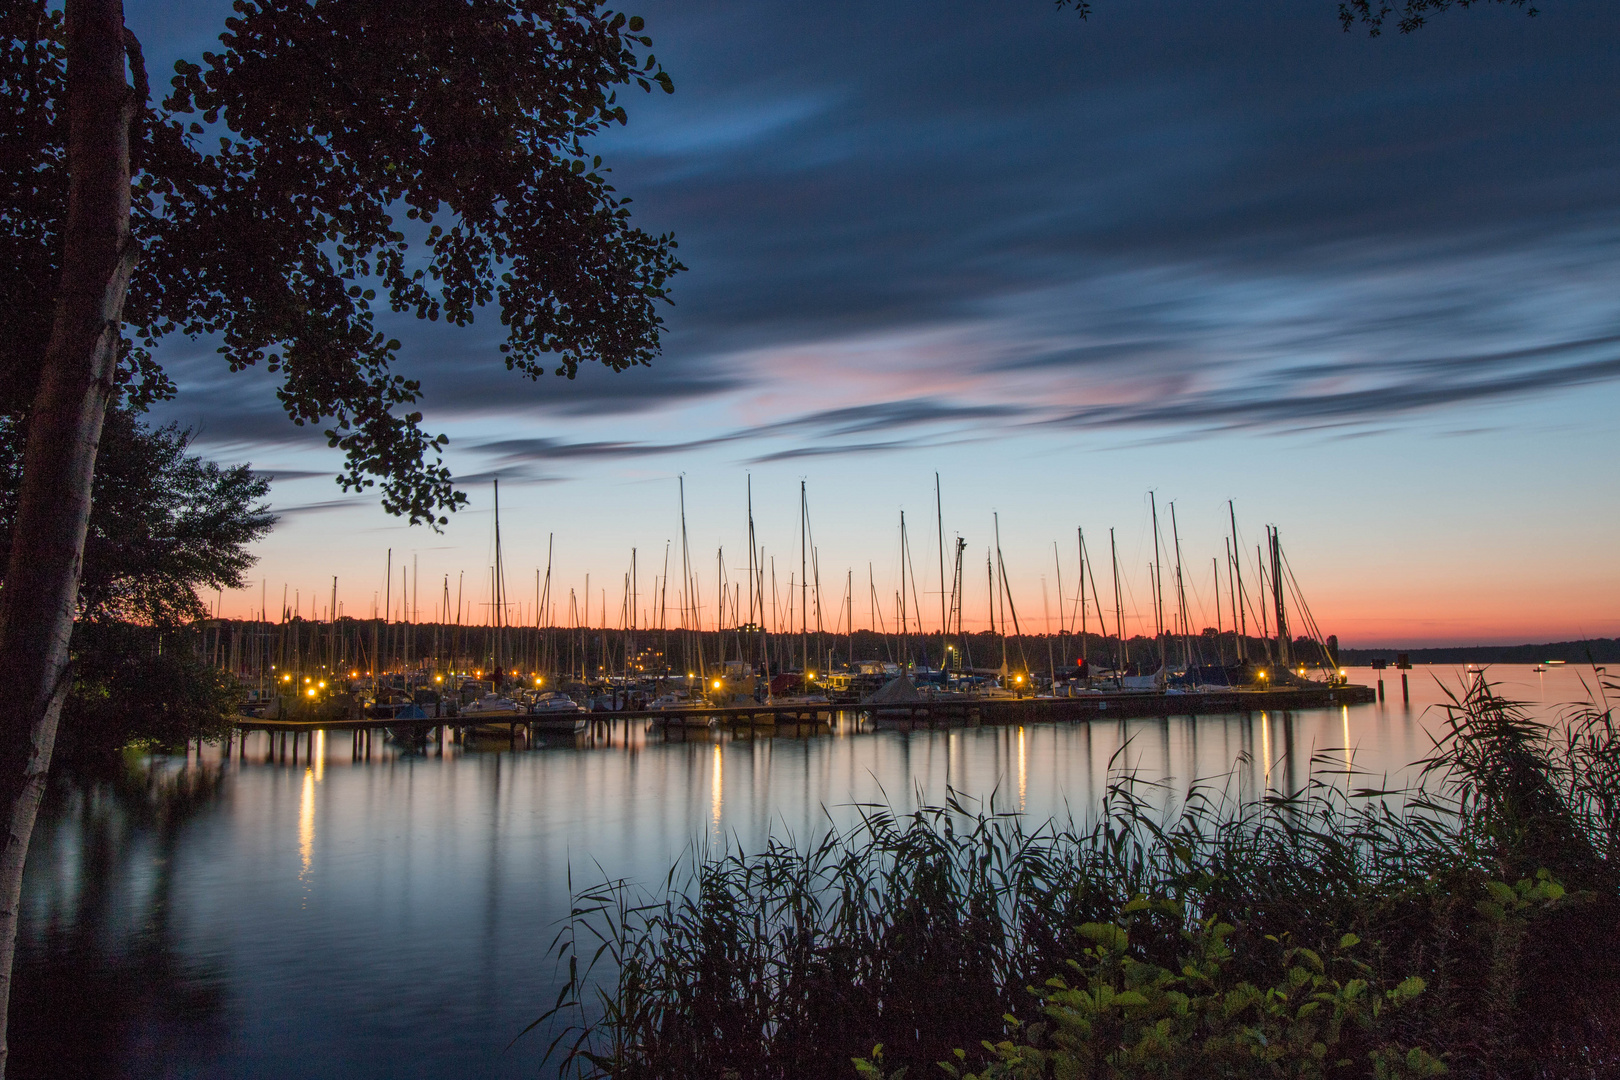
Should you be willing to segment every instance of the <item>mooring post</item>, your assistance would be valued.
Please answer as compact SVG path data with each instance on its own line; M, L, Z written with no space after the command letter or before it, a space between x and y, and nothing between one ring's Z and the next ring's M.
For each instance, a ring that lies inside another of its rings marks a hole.
M1403 704L1410 704L1408 679L1407 672L1412 666L1409 660L1409 654L1398 654L1396 666L1401 672Z

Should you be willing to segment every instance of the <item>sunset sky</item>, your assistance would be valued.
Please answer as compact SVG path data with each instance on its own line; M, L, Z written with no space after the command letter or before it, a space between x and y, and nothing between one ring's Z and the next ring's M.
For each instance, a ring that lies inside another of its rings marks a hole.
M1149 489L1166 525L1174 502L1195 626L1215 625L1211 558L1221 558L1233 498L1250 573L1265 524L1274 524L1319 623L1349 645L1515 642L1620 634L1620 7L1603 0L1544 0L1535 19L1510 6L1445 13L1416 36L1342 34L1333 0L1099 0L1088 22L1043 0L889 3L639 2L676 94L630 97L630 125L597 143L643 229L677 234L688 271L675 281L664 354L652 368L527 383L501 366L495 312L465 332L396 316L382 328L406 342L406 372L424 381L429 430L445 432L471 503L442 533L407 527L332 482L338 454L282 416L265 375L231 375L208 342L173 342L162 355L183 392L157 415L195 428L200 451L273 474L278 526L261 546L251 588L222 598L224 614L279 613L283 589L323 616L335 575L346 615L370 615L391 547L395 569L415 566L421 618L434 617L446 584L483 621L493 549L490 480L499 475L508 589L532 621L534 577L554 533L553 591L560 621L590 575L592 621L617 623L633 547L646 624L666 551L679 581L679 475L706 624L714 617L717 547L734 581L746 576L745 483L781 598L799 567L799 482L805 480L829 626L852 574L856 624L869 625L872 590L891 624L904 510L927 627L940 619L933 474L941 474L946 544L966 538L966 623L983 625L994 514L1023 629L1057 629L1058 577L1073 609L1077 527L1084 527L1098 585L1111 594L1107 530L1115 529L1130 632L1148 619ZM159 86L174 59L210 48L230 5L126 0Z

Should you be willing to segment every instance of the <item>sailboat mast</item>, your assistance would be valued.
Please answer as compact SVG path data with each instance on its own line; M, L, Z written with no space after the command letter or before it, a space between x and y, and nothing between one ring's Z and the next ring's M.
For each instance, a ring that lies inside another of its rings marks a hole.
M1262 639L1265 644L1269 660L1271 656L1271 651L1269 621L1265 602L1266 582L1265 566L1261 546L1256 544L1257 566L1259 576L1258 595L1258 604L1262 621Z
M1094 561L1084 559L1085 549L1082 535L1081 541L1082 565L1086 576L1090 579L1093 601L1097 603L1099 614L1099 631L1106 645L1106 619L1101 600L1101 594L1096 585L1094 573Z
M1156 495L1150 491L1150 501L1154 538L1154 552L1152 585L1155 619L1156 641L1160 652L1161 667L1166 665L1166 648L1164 638L1163 600L1162 593L1162 561L1160 535L1156 510Z
M1002 606L1002 652L1001 671L1004 681L1008 671L1008 656L1005 609L1006 585L1004 567L1000 567L1001 555L999 540L999 512L994 512L993 517L993 531L996 565L1002 570L1000 579L996 579L993 569L992 574L993 585L999 585L998 597Z
M1233 501L1229 500L1229 518L1232 532L1230 554L1232 562L1232 572L1235 579L1235 588L1238 595L1243 597L1244 603L1236 604L1238 616L1236 629L1237 657L1240 662L1246 659L1246 621L1245 610L1247 598L1243 591L1241 575L1241 560L1233 505Z
M902 667L908 666L909 660L909 628L906 595L907 538L904 513L900 511L900 586L897 600L900 618L901 663Z
M693 664L693 647L695 643L697 667L692 670L703 673L701 637L701 626L697 624L695 583L692 575L684 501L684 474L679 478L680 502L680 515L683 555L682 625L686 635L686 646L683 650L683 658L689 667ZM691 610L691 625L696 627L695 631L689 626L687 614Z
M1116 630L1119 646L1119 662L1116 668L1122 672L1129 662L1126 640L1123 630L1123 606L1118 569L1115 530L1110 527L1110 545L1114 595L1116 603Z
M1054 540L1054 564L1056 577L1057 607L1059 618L1059 635L1068 634L1069 627L1066 612L1066 597L1062 587L1061 574L1061 558L1057 542Z
M1185 590L1181 552L1179 545L1179 533L1174 502L1170 504L1172 523L1172 530L1176 563L1175 570L1175 578L1178 597L1178 617L1181 627L1184 654L1183 659L1184 667L1192 665L1191 648L1191 638Z
M947 601L945 589L942 511L942 500L939 475L936 470L936 518L938 547L941 617L941 655L940 670L944 671L947 665Z
M383 613L385 627L391 620L391 565L391 547L387 552L387 571L385 577L385 592ZM391 652L392 641L386 642ZM378 667L379 675L382 670L382 666L379 662Z
M1086 641L1087 627L1086 576L1087 570L1083 532L1083 528L1077 527L1077 540L1080 581L1079 585L1080 631L1083 658L1088 655Z
M555 659L551 654L552 635L551 631L554 620L551 616L551 603L550 592L552 572L554 533L549 533L548 538L548 556L543 588L540 604L540 612L537 618L537 632L541 626L540 618L544 618L545 631L540 663L542 668L555 673Z
M504 678L505 672L504 629L504 570L499 518L498 477L493 480L494 510L495 562L494 572L495 628L496 633L495 652L495 668Z
M1278 642L1279 663L1285 666L1291 666L1291 644L1289 640L1285 608L1285 598L1282 575L1280 539L1279 530L1274 526L1269 528L1271 551L1271 572Z
M994 637L996 630L996 591L992 555L987 548L987 568L989 624L990 634Z
M800 609L801 621L801 672L808 673L809 669L808 652L808 580L807 523L807 497L805 481L801 480L801 572L800 576L801 598Z

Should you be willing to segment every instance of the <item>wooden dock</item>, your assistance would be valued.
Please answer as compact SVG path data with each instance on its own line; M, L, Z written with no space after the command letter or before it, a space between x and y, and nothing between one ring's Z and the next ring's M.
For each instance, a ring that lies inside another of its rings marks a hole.
M1114 692L1065 698L943 697L911 703L885 704L820 702L696 707L680 709L629 709L578 714L591 725L643 719L665 727L730 727L753 728L829 725L839 713L870 717L875 723L917 726L964 724L1002 725L1314 709L1373 703L1377 698L1374 689L1353 684L1256 690L1242 689L1177 693L1161 691ZM495 727L523 730L540 717L474 715L408 719L346 718L237 718L238 731L296 732L391 729L397 732L427 732L437 728Z

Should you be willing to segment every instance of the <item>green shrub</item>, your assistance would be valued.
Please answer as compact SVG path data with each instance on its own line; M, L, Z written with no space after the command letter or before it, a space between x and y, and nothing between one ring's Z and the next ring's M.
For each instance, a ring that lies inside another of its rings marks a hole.
M165 632L129 624L82 622L74 628L72 686L64 704L55 757L62 767L99 772L125 749L171 749L195 739L220 740L229 732L240 698L237 679L203 662L194 652L192 636L182 630Z
M1283 947L1270 984L1262 987L1233 976L1232 925L1206 919L1182 934L1187 951L1177 970L1134 959L1129 950L1129 928L1136 913L1158 905L1180 920L1179 904L1138 898L1127 904L1120 923L1085 923L1078 931L1090 943L1079 958L1067 961L1068 973L1029 991L1039 1000L1041 1018L1028 1024L1007 1016L1010 1038L981 1044L991 1060L977 1072L967 1071L965 1050L940 1066L947 1075L963 1080L1179 1080L1274 1077L1284 1080L1323 1080L1341 1075L1420 1079L1445 1074L1445 1066L1420 1047L1403 1048L1389 1038L1386 1021L1391 1013L1423 993L1425 982L1414 975L1381 992L1374 987L1375 972L1352 954L1360 939L1347 933L1332 951ZM882 1080L880 1046L872 1058L854 1061L859 1076Z

